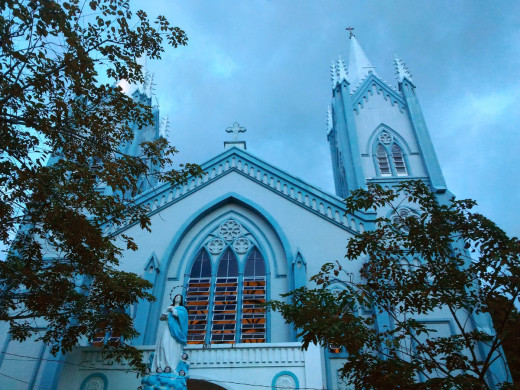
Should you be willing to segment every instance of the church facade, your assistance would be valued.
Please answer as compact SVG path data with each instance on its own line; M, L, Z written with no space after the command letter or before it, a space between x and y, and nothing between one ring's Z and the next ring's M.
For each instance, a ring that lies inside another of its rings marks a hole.
M398 88L389 85L379 77L352 33L350 39L350 57L347 65L340 59L332 64L332 99L329 112L327 139L330 145L336 194L327 193L249 153L244 142L237 138L225 144L224 151L201 165L206 174L199 178L190 178L183 186L173 187L168 184L157 184L138 195L140 202L150 209L152 233L141 230L137 225L123 227L117 233L133 236L139 248L136 252L126 251L121 261L121 267L142 276L153 284L154 303L140 302L129 310L141 335L132 343L142 349L147 362L154 349L155 342L165 323L158 318L176 294L182 294L188 313L188 344L186 348L190 362L189 389L246 389L250 388L293 389L348 389L337 373L346 356L340 352L311 345L307 351L302 351L294 329L277 312L266 312L257 305L296 288L308 285L310 276L316 274L324 263L343 258L347 239L374 227L375 213L345 215L343 199L353 190L365 187L370 181L389 188L403 180L415 179L425 181L442 201L450 198L420 107L411 75L403 61L395 58ZM0 373L16 372L25 374L25 382L15 382L0 376L0 388L20 389L98 390L137 389L141 382L127 365L104 360L97 345L118 340L118 335L102 334L65 356L53 357L42 344L12 342L2 331ZM441 312L418 320L430 323L442 334L453 332L455 328L447 314ZM497 363L493 373L497 382L506 379L507 366ZM391 326L389 319L377 313L377 327ZM348 272L356 279L360 265L350 262ZM414 213L413 205L403 204L397 213ZM476 320L479 327L490 328L489 319L481 318ZM34 357L21 363L9 358L16 355ZM146 137L159 137L158 124ZM230 130L238 135L243 129L236 123ZM146 98L146 91L136 91L135 98ZM392 217L390 210L382 210L387 216Z

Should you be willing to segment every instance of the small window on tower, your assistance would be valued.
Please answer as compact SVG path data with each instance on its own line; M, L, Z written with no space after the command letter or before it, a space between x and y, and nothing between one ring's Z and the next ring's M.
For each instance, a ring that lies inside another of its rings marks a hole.
M390 176L391 172L387 153L384 147L380 144L379 144L376 152L377 160L381 176Z
M395 143L392 147L392 156L396 171L397 175L400 176L405 176L408 174L407 171L406 166L401 148L396 144Z

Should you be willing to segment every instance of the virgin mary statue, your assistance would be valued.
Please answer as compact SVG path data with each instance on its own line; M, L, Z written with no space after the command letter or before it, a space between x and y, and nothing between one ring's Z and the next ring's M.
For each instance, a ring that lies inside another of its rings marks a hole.
M174 298L171 306L168 306L159 319L168 322L164 327L160 336L157 340L151 371L155 373L158 372L171 372L177 374L175 371L183 352L183 349L187 342L188 324L188 314L186 309L183 305L183 300L182 295L178 294Z

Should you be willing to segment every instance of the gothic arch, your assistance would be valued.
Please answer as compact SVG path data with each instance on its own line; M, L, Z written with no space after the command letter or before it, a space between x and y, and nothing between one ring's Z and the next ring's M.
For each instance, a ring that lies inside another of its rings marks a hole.
M392 135L394 139L403 150L404 155L409 155L412 153L410 148L408 144L400 134L382 122L381 124L374 129L370 136L366 145L366 149L365 153L368 155L373 155L374 151L377 146L377 138L379 134L385 131Z
M380 124L372 133L366 145L366 154L372 156L373 161L377 175L380 177L412 176L412 173L409 158L411 151L408 145L402 136L385 124ZM388 166L388 172L383 172L381 164L384 159L381 155L381 149L383 149L386 155L386 162ZM395 154L396 148L400 153ZM398 163L396 158L400 159Z
M288 291L290 281L287 277L290 269L289 265L293 257L288 255L289 247L287 239L273 218L258 206L234 194L220 198L202 208L193 215L173 237L167 250L160 261L161 268L156 287L158 299L150 311L149 318L159 317L161 308L167 304L169 290L173 287L178 286L185 290L190 271L199 250L203 247L207 248L208 239L220 225L227 221L234 220L241 224L247 232L252 244L246 253L234 253L243 259L256 246L265 261L265 271L267 280L279 277L286 281L287 286L283 288ZM146 340L153 343L158 329L150 329L147 333ZM219 258L212 256L212 274L217 271ZM240 273L246 265L239 261ZM268 284L266 293L269 300L270 289ZM267 326L269 326L270 319L268 314L267 321Z

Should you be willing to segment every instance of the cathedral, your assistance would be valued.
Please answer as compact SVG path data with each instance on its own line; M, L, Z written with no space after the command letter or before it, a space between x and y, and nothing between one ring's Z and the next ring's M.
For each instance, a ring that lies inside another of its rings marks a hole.
M394 87L381 79L351 30L348 62L334 61L331 67L331 100L324 137L329 142L336 194L327 193L249 153L241 135L246 129L237 122L228 128L229 139L213 158L200 165L206 174L173 188L170 184L144 182L137 199L150 210L151 232L142 231L138 225L125 226L115 233L133 236L139 251L126 251L119 266L152 282L155 302L140 302L128 309L141 336L131 342L143 351L145 361L150 361L157 339L167 324L159 318L175 296L181 295L188 314L187 344L184 350L190 358L188 389L256 389L348 389L337 373L345 360L344 352L311 345L307 351L302 350L295 329L276 312L267 312L257 305L308 284L310 276L316 274L324 263L343 258L347 239L374 227L376 214L372 212L345 215L344 199L352 191L374 182L389 188L404 180L423 180L443 201L450 198L422 113L412 76L404 62L397 57L394 61L397 83ZM22 384L0 376L0 389L109 390L138 389L142 382L128 365L103 359L98 345L120 341L118 334L103 333L64 356L52 356L44 344L13 342L4 330L1 334L0 371L26 377ZM430 324L441 334L451 334L455 329L448 314L440 312L417 320ZM136 131L135 142L123 152L133 154L141 141L161 137L159 117L156 111L156 126ZM415 212L412 204L402 204L399 209L379 211L391 219L393 213L408 215ZM494 381L506 380L507 367L503 364L493 366ZM132 96L136 99L150 99L150 92L141 87ZM357 278L360 265L353 262L346 265L353 278ZM376 313L378 327L391 326L387 317ZM475 321L480 328L491 328L486 318ZM32 360L8 359L13 356L33 356Z

